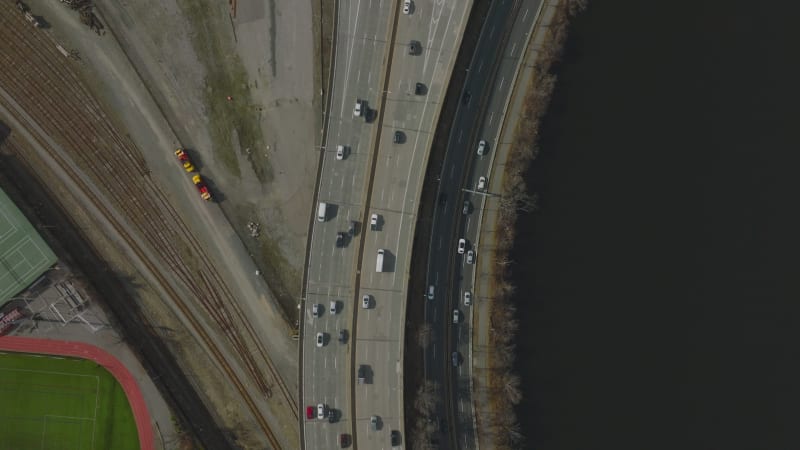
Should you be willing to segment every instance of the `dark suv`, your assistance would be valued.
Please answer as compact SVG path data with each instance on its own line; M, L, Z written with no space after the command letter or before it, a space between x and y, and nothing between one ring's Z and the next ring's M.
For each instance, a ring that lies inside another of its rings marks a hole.
M425 95L425 90L426 92L425 85L422 83L417 82L415 85L415 95Z
M409 42L409 55L417 55L422 52L421 51L421 45L419 41L415 41L413 40Z

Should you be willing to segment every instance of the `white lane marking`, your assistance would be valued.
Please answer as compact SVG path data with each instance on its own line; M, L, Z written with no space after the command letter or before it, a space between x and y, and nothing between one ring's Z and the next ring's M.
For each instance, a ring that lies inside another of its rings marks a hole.
M488 121L489 126L490 128L493 122L493 117L494 113L493 111L490 115L489 122Z
M479 65L477 73L478 72L480 74L482 70L483 64L484 66L484 62L485 61L481 60Z
M499 83L498 91L501 91L503 87L504 83L504 76L501 80L500 85Z
M351 18L354 23L351 35L354 37L350 41L350 47L347 56L347 61L345 73L345 80L349 80L354 51L356 29L357 29L360 6L360 1L358 1L356 5L356 10L355 14L347 14L348 26L351 22ZM348 83L344 83L343 96L343 101L340 113L340 117L345 117L345 110L347 103L347 89Z
M490 41L492 38L496 27L494 26L493 26L490 31L489 37Z
M509 56L513 57L514 56L514 52L516 48L517 42L514 42L512 46L511 50L509 54Z
M522 22L524 22L527 18L527 14L528 16L529 9L526 8L524 13L523 15Z
M437 250L441 250L442 246L442 239L440 236L437 242L438 243L437 247Z
M458 143L460 144L462 141L463 133L463 129L464 128L460 129L457 142Z
M453 165L452 164L450 173L449 177L451 181L452 180L454 176L454 172L456 167L457 166Z

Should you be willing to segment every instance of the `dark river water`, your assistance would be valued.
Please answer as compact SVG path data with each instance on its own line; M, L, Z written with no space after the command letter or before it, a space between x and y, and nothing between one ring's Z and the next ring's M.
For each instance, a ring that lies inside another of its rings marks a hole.
M675 2L593 0L589 10L574 21L563 62L558 68L558 87L543 127L542 152L526 178L541 198L539 212L520 218L515 273L521 329L517 369L523 377L525 399L518 409L527 449L550 450L632 449L749 450L800 449L800 94L800 2L713 1Z

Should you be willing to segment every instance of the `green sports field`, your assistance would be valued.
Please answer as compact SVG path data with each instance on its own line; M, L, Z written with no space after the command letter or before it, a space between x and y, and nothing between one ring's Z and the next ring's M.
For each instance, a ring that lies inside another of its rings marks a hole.
M89 360L25 354L0 353L0 441L0 450L139 450L137 431L132 412L124 392L113 376L102 367Z

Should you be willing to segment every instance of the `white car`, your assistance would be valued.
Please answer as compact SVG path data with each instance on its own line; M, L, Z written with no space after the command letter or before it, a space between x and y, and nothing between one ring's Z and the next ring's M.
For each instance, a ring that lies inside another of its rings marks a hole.
M320 420L325 418L325 416L326 408L324 404L318 404L317 407L317 418L320 419Z
M471 250L467 252L466 259L466 263L468 264L472 264L474 263L475 253L473 250Z
M370 225L372 230L377 230L379 217L378 214L373 213L370 218Z
M367 309L370 307L370 296L368 295L364 295L362 298L362 308Z
M359 99L357 99L354 108L354 112L353 112L355 117L360 117L362 114L362 101Z
M464 305L466 306L470 306L472 302L471 299L471 292L469 291L465 291L464 294Z
M336 160L342 160L344 159L345 149L343 145L339 145L337 146L336 155Z
M477 155L479 156L483 156L485 152L486 145L486 141L484 140L480 140L478 146L477 151Z
M330 303L330 313L333 314L337 314L338 312L338 305L336 300L331 300Z
M318 304L314 304L313 306L312 304L312 315L315 317L319 317L321 308L322 305Z
M318 332L316 336L316 346L318 347L322 347L324 343L324 336L322 332Z
M406 15L410 14L411 10L411 0L404 0L402 12Z
M483 177L483 176L479 178L477 185L477 190L485 190L487 181L486 177Z
M457 250L458 254L464 254L466 245L466 240L463 238L461 238L460 240L459 238Z
M453 323L455 324L459 323L459 317L460 319L459 312L457 309L454 309L453 312Z

